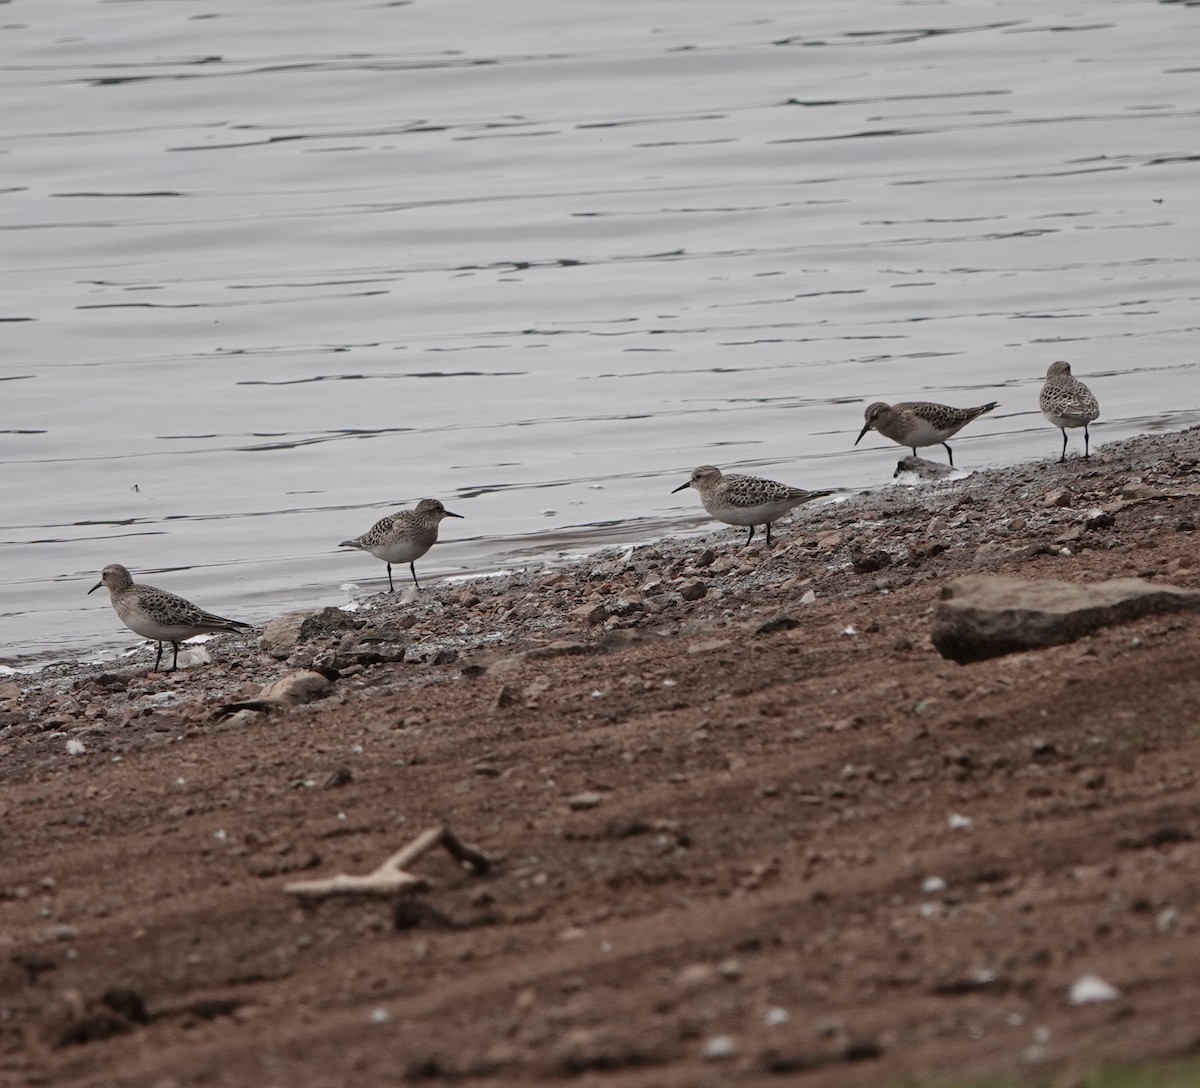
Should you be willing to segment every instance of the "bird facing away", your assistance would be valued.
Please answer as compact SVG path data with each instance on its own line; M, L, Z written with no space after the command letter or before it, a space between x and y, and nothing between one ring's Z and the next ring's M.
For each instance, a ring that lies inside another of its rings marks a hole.
M890 405L883 402L876 402L867 407L864 412L865 422L855 445L872 429L900 445L910 447L915 458L917 448L939 444L946 448L951 466L953 466L953 453L946 441L973 420L997 407L997 401L970 408L957 408L930 402L906 402Z
M728 524L749 527L746 545L753 539L755 525L765 525L767 545L771 543L771 524L792 509L815 498L833 494L833 490L808 491L766 479L738 474L723 475L716 466L704 465L696 468L688 481L673 490L673 494L692 486L698 491L706 511L715 518Z
M154 671L159 670L164 642L171 642L174 654L170 672L176 671L180 642L199 634L249 629L252 625L241 621L227 619L205 611L180 596L148 585L134 583L129 571L121 564L109 564L102 570L100 580L88 593L105 586L109 591L111 603L118 616L127 627L143 637L158 642Z
M462 515L447 511L441 501L427 498L421 500L414 509L399 511L380 520L367 532L352 540L343 541L339 546L363 550L386 562L389 580L389 592L393 592L392 563L409 563L415 587L420 588L415 571L415 559L424 555L437 540L439 524L446 517L462 518Z
M1084 427L1085 445L1084 458L1089 458L1089 436L1088 425L1099 416L1099 405L1096 397L1085 384L1072 376L1069 362L1057 361L1049 366L1039 399L1040 409L1047 419L1062 430L1063 444L1060 463L1066 460L1067 439L1066 428Z
M295 670L264 686L256 699L224 704L213 716L218 720L242 710L268 712L278 709L302 705L328 694L333 682L341 676L338 670L328 667L318 667L311 669Z

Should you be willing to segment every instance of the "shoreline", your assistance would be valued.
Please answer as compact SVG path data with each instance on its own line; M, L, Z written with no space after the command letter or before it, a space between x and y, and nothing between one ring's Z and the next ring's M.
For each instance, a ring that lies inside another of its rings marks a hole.
M449 574L430 584L432 588L546 569L586 565L590 556L629 548L660 547L676 555L675 541L699 540L711 547L723 546L732 527L719 527L719 523L705 515L697 500L696 527L679 535L672 534L616 544L597 543L564 555L549 555L535 551L521 562L501 568ZM909 490L950 486L981 478L999 482L1012 473L1019 474L1030 462L971 470L960 476L961 466L951 476L944 461L909 457L897 446L897 467L892 480L872 488L844 491L844 496L801 507L777 524L786 532L803 529L803 523L817 508L890 492L898 488ZM95 661L72 657L12 667L10 671L0 671L0 679L7 678L19 683L44 671L66 668L124 668L137 653L136 648L119 649L114 642L110 651L97 650L112 655ZM1099 446L1097 450L1124 448L1128 443L1186 433L1194 428L1122 439ZM386 597L384 593L360 593L348 602L351 606ZM361 588L361 582L379 583L380 577L362 578L345 579L344 585ZM909 462L915 464L919 472L901 475L900 468ZM254 626L259 630L283 613L279 613ZM343 605L312 605L313 611L323 607L347 607ZM331 589L319 591L327 597L334 596ZM115 628L120 628L120 621L114 619ZM1035 464L1058 463L1047 460Z
M34 672L9 674L5 679L29 695L62 694L97 678L125 672L141 681L162 680L162 691L176 691L168 706L197 695L229 696L253 683L265 684L287 668L302 668L331 655L356 623L369 642L379 630L399 630L409 663L427 663L441 657L443 662L496 644L515 647L560 632L581 630L589 635L628 628L671 625L673 609L692 604L665 582L651 593L622 579L636 600L618 598L615 609L579 623L580 609L563 590L568 582L594 582L599 574L637 573L650 579L659 567L677 582L683 577L720 576L708 603L760 589L768 580L759 565L760 557L771 560L773 571L788 570L781 583L792 586L801 575L799 559L816 560L816 578L829 578L854 567L855 534L869 541L888 520L904 517L933 517L945 505L981 504L994 530L1008 536L1006 504L1019 512L1036 486L1074 486L1118 472L1136 473L1135 464L1200 447L1200 426L1182 431L1143 435L1098 447L1089 461L1074 456L1063 463L1047 460L944 477L941 463L915 459L939 475L922 483L893 482L874 490L830 497L799 507L777 525L770 549L757 539L746 549L740 543L744 529L729 526L682 537L665 537L647 543L603 546L583 555L558 561L547 559L502 571L447 577L413 593L413 587L352 598L350 605L298 610L278 616L244 634L223 634L181 647L181 655L199 660L173 674L154 674L143 668L143 660L153 652L152 643L108 662L65 661L48 664ZM335 625L339 638L326 637L282 656L257 649L264 631L287 616L327 614L340 611L349 622ZM977 520L973 526L933 521L931 529L948 533L946 548L961 548L986 536ZM512 607L497 608L497 603L532 595L545 595L548 605L534 622ZM875 557L885 569L905 560L902 547L896 555ZM1053 516L1070 521L1079 511L1056 506ZM350 662L348 677L372 667ZM455 620L465 599L469 611Z

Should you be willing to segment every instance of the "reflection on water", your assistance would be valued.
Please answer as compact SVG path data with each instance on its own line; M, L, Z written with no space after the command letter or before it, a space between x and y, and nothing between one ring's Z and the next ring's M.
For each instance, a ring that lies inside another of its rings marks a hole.
M1001 406L955 439L963 466L1057 458L1059 437L1036 408L1046 365L1064 356L1102 400L1095 440L1197 423L1197 257L1190 226L1199 157L1192 150L1199 101L1187 6L1113 0L1098 18L1022 5L762 0L752 11L709 0L679 6L655 0L622 9L534 0L350 7L248 0L234 11L70 0L9 11L0 200L3 355L0 427L0 661L28 663L128 645L128 633L85 592L108 561L163 575L168 588L257 620L291 607L343 602L342 582L363 576L336 544L368 519L431 495L466 515L427 558L430 576L491 569L711 525L673 486L700 462L743 468L808 487L890 484L896 447L874 434L853 446L867 402L918 399Z

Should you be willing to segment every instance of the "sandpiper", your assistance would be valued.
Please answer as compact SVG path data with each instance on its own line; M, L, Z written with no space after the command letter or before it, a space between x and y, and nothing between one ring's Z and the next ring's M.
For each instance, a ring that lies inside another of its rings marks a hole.
M178 595L147 585L134 583L129 571L121 564L110 564L102 569L100 580L88 593L105 586L109 590L111 603L118 616L127 627L143 637L158 642L154 671L159 670L164 642L171 642L174 654L170 672L176 670L180 642L199 634L248 629L253 625L241 621L227 619L207 612Z
M766 479L740 474L723 474L716 466L704 465L696 468L687 482L674 489L673 494L692 486L698 491L706 511L715 518L728 524L749 527L746 545L753 539L755 525L766 525L766 542L771 543L771 524L792 509L813 499L835 493L833 489L808 491Z
M910 447L915 458L917 448L939 444L946 448L951 466L953 466L953 453L946 441L973 420L997 407L997 401L970 408L957 408L930 402L905 402L892 405L877 401L864 409L865 423L856 441L855 445L872 429L900 445Z
M1088 425L1099 416L1099 405L1096 397L1085 384L1072 376L1069 363L1057 360L1048 368L1044 385L1041 390L1039 401L1041 411L1050 422L1062 430L1063 444L1060 463L1066 460L1067 439L1066 428L1084 427L1085 445L1084 458L1089 458L1089 434Z
M427 498L421 500L414 509L399 511L380 520L367 532L355 539L341 542L340 547L349 547L365 551L386 562L389 580L389 592L393 592L392 563L409 563L415 587L420 588L415 571L415 559L424 555L437 540L439 523L446 517L462 518L462 515L447 511L441 501Z

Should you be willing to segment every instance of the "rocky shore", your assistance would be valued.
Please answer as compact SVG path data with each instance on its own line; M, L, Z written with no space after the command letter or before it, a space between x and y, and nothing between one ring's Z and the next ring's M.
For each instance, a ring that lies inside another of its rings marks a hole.
M8 718L1 737L42 732L48 724L101 723L169 709L186 719L204 720L212 703L251 697L289 668L332 668L344 679L363 677L378 665L447 666L482 653L517 653L579 642L583 650L609 632L634 629L653 630L660 638L686 631L698 613L731 624L771 599L802 608L815 602L816 592L855 599L937 579L951 570L995 571L1043 555L1069 558L1085 550L1130 552L1114 529L1117 511L1200 486L1200 438L1196 432L1148 436L1106 447L1091 461L1020 466L947 479L946 466L907 456L897 466L896 477L927 482L814 503L782 522L774 545L739 547L739 529L600 552L568 565L538 566L461 583L364 596L352 612L336 608L287 614L248 634L219 637L184 650L178 674L150 673L153 644L129 667L72 663L53 666L2 687L11 700L19 689L26 714ZM1195 518L1186 505L1164 531L1195 532ZM1113 575L1142 573L1142 565L1126 556L1111 565ZM1191 567L1186 554L1168 564L1168 575ZM408 679L403 671L388 678L401 684Z
M1200 619L1186 592L1200 590L1200 428L1103 446L1088 461L1042 462L813 503L777 525L773 544L741 547L741 529L599 553L581 561L363 599L358 610L291 614L247 635L215 637L178 673L151 674L152 650L119 667L69 664L0 683L0 766L7 845L0 885L0 1084L245 1084L271 1070L290 1085L449 1079L479 1084L586 1076L615 1083L722 1084L810 1072L823 1084L958 1075L1031 1077L1105 1062L1174 1060L1200 1048L1190 1012L1200 995L1200 901L1185 874L1199 861ZM1176 606L1115 612L1035 649L959 666L935 649L948 584L978 573L1091 587L1122 577L1185 591ZM424 825L447 823L500 861L486 877L431 860L430 914L356 901L299 907L279 886L288 872L370 870ZM1070 988L1084 974L1106 979L1112 998L1073 1003Z

